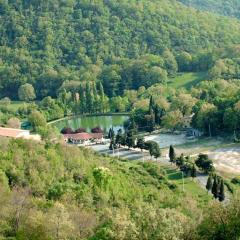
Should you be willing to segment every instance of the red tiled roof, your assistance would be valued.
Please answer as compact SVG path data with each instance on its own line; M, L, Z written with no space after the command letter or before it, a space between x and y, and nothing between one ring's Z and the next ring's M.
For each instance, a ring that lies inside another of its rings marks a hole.
M16 129L10 128L6 128L0 127L0 136L7 137L11 137L16 138L21 137L27 134L29 134L29 131L27 130Z
M74 134L64 134L64 138L66 139L81 140L99 139L100 139L104 136L103 135L102 133L78 133Z

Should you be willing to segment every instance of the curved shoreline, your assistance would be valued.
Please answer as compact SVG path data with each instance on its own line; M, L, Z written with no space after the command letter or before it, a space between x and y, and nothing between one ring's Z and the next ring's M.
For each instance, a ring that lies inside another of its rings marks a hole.
M100 116L130 116L131 113L125 112L123 113L109 113L89 114L74 115L66 116L66 117L54 120L51 121L47 123L49 125L59 122L63 120L67 120L81 117L85 117Z

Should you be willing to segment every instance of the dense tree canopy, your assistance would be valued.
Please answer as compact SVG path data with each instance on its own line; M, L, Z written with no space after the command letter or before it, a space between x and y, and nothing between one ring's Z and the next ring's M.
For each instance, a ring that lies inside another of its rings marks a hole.
M177 0L187 5L188 6L194 7L198 9L203 10L214 12L223 15L230 16L238 18L240 18L240 2L237 0Z
M2 0L0 4L1 21L0 28L0 97L8 96L12 99L17 99L16 92L21 85L28 83L33 85L38 99L48 96L56 97L58 89L70 82L79 82L102 81L105 89L110 97L123 93L124 89L146 86L165 81L167 76L173 76L178 69L202 69L207 66L206 55L199 54L199 50L221 47L226 45L239 43L240 35L240 25L237 21L194 11L174 1L161 0L121 1L112 0L107 2L102 0L97 2L76 0L68 1L29 1L21 0L16 2ZM193 61L189 66L177 66L183 58L185 63ZM203 64L198 64L200 60Z

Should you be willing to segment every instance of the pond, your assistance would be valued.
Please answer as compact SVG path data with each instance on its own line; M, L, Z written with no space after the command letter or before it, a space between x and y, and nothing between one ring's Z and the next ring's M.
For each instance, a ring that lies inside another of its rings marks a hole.
M74 117L69 119L65 119L58 121L52 124L56 127L61 131L64 127L70 127L74 130L78 129L79 128L85 128L87 132L91 132L91 129L98 126L102 129L103 129L105 133L108 133L109 129L113 127L114 131L116 132L120 129L124 130L123 125L125 121L129 118L127 115L109 115L105 116L88 116Z

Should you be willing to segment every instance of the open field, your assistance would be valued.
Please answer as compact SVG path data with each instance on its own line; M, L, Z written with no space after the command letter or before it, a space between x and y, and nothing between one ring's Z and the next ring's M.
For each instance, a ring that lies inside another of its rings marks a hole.
M8 109L13 110L11 111L17 112L20 107L24 106L24 104L28 104L28 103L21 101L11 101L11 102L8 106L7 104ZM0 103L0 106L2 106L6 107L7 106Z
M179 170L172 166L163 166L167 174L168 178L168 180L173 182L174 183L181 189L189 193L194 197L197 198L202 201L208 201L211 199L211 195L208 194L205 189L205 181L204 184L203 186L200 182L200 185L198 179L191 180L193 179L190 177L185 177L184 180L184 186L183 188L183 183L182 174Z
M232 177L236 175L240 175L240 146L239 144L231 147L220 148L208 153L210 158L214 161L214 165L218 171L224 174L225 176L228 175Z
M198 154L203 153L208 154L213 161L216 169L222 175L231 177L231 178L237 175L240 175L240 144L235 143L219 138L205 138L194 142L190 142L175 146L176 153L179 155L182 153L196 158ZM162 149L162 154L165 156L168 152L168 147Z
M171 145L178 145L192 143L197 141L197 139L193 140L188 140L183 132L183 134L170 134L160 133L162 134L150 135L145 137L145 141L155 141L159 144L160 148L167 148Z
M181 87L189 89L190 88L193 86L197 85L200 82L207 79L207 73L205 72L197 72L191 73L192 72L188 73L181 73L175 77L170 79L169 78L169 83L168 85L175 88L181 88Z

